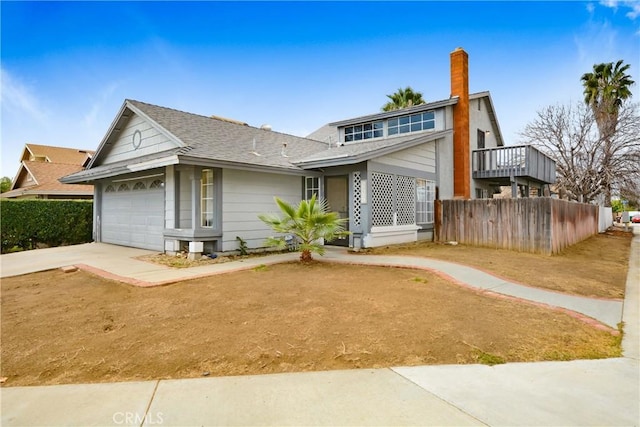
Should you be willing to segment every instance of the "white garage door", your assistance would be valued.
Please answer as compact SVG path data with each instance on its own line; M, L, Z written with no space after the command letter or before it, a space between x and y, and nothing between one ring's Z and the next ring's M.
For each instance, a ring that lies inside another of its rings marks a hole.
M164 229L164 182L162 177L151 178L129 181L108 183L104 186L102 203L101 228L101 242L153 250L164 251L163 233Z

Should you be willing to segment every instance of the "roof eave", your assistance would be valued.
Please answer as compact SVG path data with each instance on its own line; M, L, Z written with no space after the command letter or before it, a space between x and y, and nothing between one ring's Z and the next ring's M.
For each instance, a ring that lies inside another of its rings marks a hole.
M419 105L403 109L384 112L357 117L350 119L334 122L327 124L330 126L340 127L368 121L380 120L400 115L410 114L415 112L440 108L456 104L459 98L457 96L447 99Z
M227 169L244 170L248 171L285 174L298 175L304 175L304 170L292 162L291 167L270 166L238 162L220 160L186 156L181 155L179 158L179 163L184 164L200 166L206 166Z
M181 147L186 145L178 138L169 132L163 127L158 124L146 114L127 99L124 102L97 149L88 164L86 169L91 169L99 159L105 147L111 143L111 139L115 132L118 132L122 129L117 126L119 125L124 126L131 116L124 114L127 110L134 114L144 118L151 126Z
M496 140L498 146L504 146L504 141L493 102L489 91L485 91L481 92L475 93L469 95L469 100L487 97L490 110L489 113L490 119L496 130Z
M442 138L453 133L453 130L445 130L430 134L422 135L410 140L398 144L385 147L367 152L326 159L293 162L298 166L303 169L324 168L334 166L342 166L355 164L406 149Z
M123 164L114 166L104 165L102 170L88 169L69 175L59 178L59 182L66 184L77 184L90 183L97 180L108 178L125 173L131 173L160 168L170 165L180 163L177 154L164 157L127 165Z

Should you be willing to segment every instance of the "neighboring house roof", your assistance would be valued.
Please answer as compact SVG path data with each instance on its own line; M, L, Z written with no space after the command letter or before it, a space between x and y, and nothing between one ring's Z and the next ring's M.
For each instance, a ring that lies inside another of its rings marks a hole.
M59 178L72 173L82 170L82 165L53 163L42 161L23 161L14 180L11 191L0 194L4 198L9 198L25 196L34 196L53 195L66 196L93 195L93 185L71 185L60 183Z
M46 159L45 161L53 163L72 164L84 166L89 158L90 159L95 152L87 150L43 145L26 143L21 157L21 161L26 161L33 160L36 158L42 158Z

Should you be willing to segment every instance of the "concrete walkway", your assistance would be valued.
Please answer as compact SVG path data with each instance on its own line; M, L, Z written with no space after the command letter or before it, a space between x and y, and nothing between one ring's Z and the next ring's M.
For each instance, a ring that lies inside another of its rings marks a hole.
M624 324L623 358L562 362L518 363L493 366L477 365L427 366L196 379L32 387L9 387L0 389L2 426L27 425L158 425L175 426L208 425L504 425L585 426L590 425L627 426L640 424L640 231L637 227L632 246L625 302L574 297L511 283L474 269L456 264L416 257L350 255L340 250L330 250L325 257L326 261L414 267L437 271L464 285L579 313L613 327L622 320ZM296 259L297 254L287 254L187 269L175 270L131 258L152 252L100 244L88 244L4 255L0 257L1 276L5 277L69 265L76 265L139 285L149 286Z

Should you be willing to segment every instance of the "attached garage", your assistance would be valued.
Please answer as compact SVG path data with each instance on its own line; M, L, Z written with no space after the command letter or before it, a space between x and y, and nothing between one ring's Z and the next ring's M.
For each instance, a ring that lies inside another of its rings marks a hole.
M104 184L102 198L102 209L100 221L101 242L160 251L164 251L164 241L163 237L164 225L164 206L165 198L163 177L156 177L127 180L115 180Z

